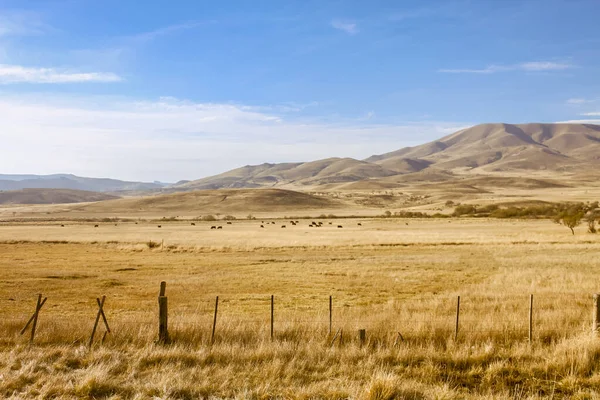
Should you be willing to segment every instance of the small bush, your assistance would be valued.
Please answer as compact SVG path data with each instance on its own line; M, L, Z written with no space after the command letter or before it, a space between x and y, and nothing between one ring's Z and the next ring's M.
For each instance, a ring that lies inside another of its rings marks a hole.
M215 216L211 215L206 215L202 216L201 220L204 221L215 221L218 219Z
M161 243L150 240L147 243L148 248L151 249L156 248L161 246Z

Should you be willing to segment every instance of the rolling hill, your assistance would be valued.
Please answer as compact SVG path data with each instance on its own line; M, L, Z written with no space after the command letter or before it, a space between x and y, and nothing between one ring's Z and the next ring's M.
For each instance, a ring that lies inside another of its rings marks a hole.
M93 202L117 199L118 197L103 193L65 189L23 189L11 191L0 191L0 204L63 204L70 203Z
M426 182L451 180L463 175L488 175L537 171L551 171L559 173L576 173L585 169L600 168L600 126L585 124L547 124L541 123L519 124L492 123L473 126L426 144L404 148L362 160L347 158L332 158L302 163L264 164L239 168L218 175L171 186L173 190L184 190L236 188L283 187L297 188L321 186L347 188L381 189L400 186L407 182Z
M80 212L100 213L105 211L113 213L164 213L168 215L174 212L201 215L214 213L279 212L315 209L335 209L343 205L339 201L295 191L279 189L223 189L221 190L201 190L151 196L128 198L106 201L86 205L76 208Z

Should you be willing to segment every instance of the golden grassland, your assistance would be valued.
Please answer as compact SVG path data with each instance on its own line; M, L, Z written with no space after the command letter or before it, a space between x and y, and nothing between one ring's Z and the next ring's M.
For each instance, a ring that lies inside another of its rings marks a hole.
M90 222L2 223L0 229L0 398L126 398L138 399L249 398L472 399L600 398L600 340L591 336L592 294L600 291L600 235L587 234L582 225L573 237L566 228L547 221L486 220L482 219L416 220L366 219L323 220L324 228L310 228L304 219L296 227L281 219L260 229L261 221L194 222L133 223L100 223L98 229ZM158 287L166 280L172 344L156 345ZM86 348L97 309L95 298L107 295L105 310L112 330L105 342ZM18 333L34 310L37 292L49 298L41 313L34 345ZM342 341L333 342L329 328L328 297L333 295L333 333L342 330ZM533 343L528 343L529 295L534 294ZM215 341L210 344L215 297L220 299ZM454 339L456 298L461 295L459 338ZM275 295L274 341L270 337L270 295ZM357 329L367 330L367 344L359 346ZM223 225L223 230L211 230L210 225ZM151 248L147 242L161 243L165 245Z

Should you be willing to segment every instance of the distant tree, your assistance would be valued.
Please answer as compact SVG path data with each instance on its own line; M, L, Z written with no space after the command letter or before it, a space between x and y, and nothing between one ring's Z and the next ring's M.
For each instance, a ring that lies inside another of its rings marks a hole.
M205 215L201 217L202 221L215 221L218 220L214 217L216 216L211 215Z
M596 208L589 212L586 217L586 220L588 224L588 232L593 234L597 233L596 222L600 223L600 209Z
M384 216L388 218L392 216L392 215L391 211L387 210L386 212L385 210Z
M577 206L574 206L561 212L554 217L553 220L556 223L561 224L569 228L574 236L574 228L581 224L583 218L585 214L582 208Z

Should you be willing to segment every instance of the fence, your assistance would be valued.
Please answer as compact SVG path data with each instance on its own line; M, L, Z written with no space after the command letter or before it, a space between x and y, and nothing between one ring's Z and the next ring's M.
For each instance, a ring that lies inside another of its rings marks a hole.
M323 299L320 313L316 315L278 310L277 306L280 298L272 295L251 305L263 309L262 317L250 316L239 317L222 308L223 298L216 297L203 302L192 314L200 314L201 317L190 318L187 313L176 313L169 318L169 307L166 282L161 282L158 297L158 313L148 310L145 318L134 320L122 315L117 323L108 324L111 314L105 311L106 296L95 298L97 308L89 336L84 340L89 347L93 347L98 331L104 331L99 342L103 342L112 335L119 335L119 331L127 330L130 336L137 334L142 336L154 331L155 341L161 345L183 340L200 341L212 346L219 338L219 333L228 334L232 339L248 343L250 336L261 336L271 341L282 340L298 340L307 336L321 337L328 346L340 345L351 342L362 346L369 344L395 346L401 343L436 341L449 342L460 342L468 339L481 340L492 337L506 341L522 340L532 344L537 341L546 342L555 338L578 334L590 329L594 336L600 335L600 295L596 294L590 299L564 297L558 305L556 301L538 305L533 294L507 302L491 297L486 301L464 303L469 297L444 298L438 301L410 302L403 303L401 314L393 305L384 313L377 315L368 309L361 314L350 314L344 305L336 306L333 295ZM34 343L39 324L44 318L44 306L48 299L39 294L32 314L19 332L20 336L28 332L29 343ZM14 327L19 323L17 319L11 322ZM588 319L591 307L592 320ZM82 325L71 320L72 324Z

